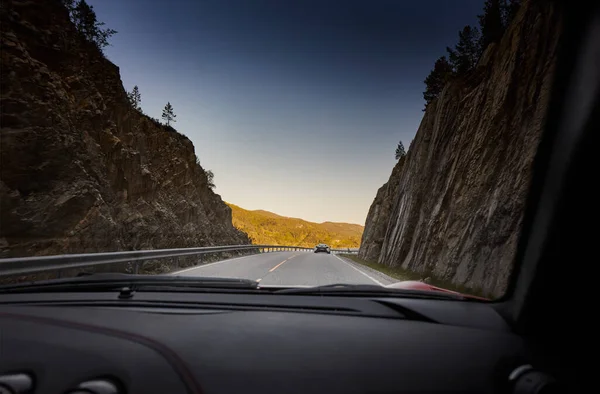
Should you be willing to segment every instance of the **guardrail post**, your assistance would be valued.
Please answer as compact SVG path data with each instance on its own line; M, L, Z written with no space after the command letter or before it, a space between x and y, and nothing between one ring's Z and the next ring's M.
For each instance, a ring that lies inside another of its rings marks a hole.
M204 254L199 254L198 257L198 263L201 264L202 264L203 258L202 259L203 255Z
M178 269L179 267L179 257L175 257L175 268Z
M139 266L140 262L138 261L136 261L134 265L134 274L138 274L139 272Z
M58 270L57 273L57 278L61 278L62 276L62 270Z

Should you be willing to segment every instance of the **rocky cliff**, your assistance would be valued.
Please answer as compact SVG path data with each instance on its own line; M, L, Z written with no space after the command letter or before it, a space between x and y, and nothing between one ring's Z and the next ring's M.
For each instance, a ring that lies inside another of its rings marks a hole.
M359 252L359 258L370 261L374 261L378 260L384 240L389 220L400 186L400 179L399 175L406 157L402 157L394 167L391 175L388 181L378 190L375 198L369 210L364 231L362 237Z
M68 13L58 0L2 1L1 16L1 99L0 257L14 256L198 246L249 243L247 236L233 227L230 208L208 187L205 172L197 162L193 144L188 138L131 108L121 81L118 67L106 59L96 47L81 37L69 19Z
M551 2L525 1L500 42L487 49L474 72L468 76L448 83L439 97L429 105L403 164L393 172L388 183L379 191L368 216L360 253L363 258L374 259L385 265L398 266L482 291L491 295L499 295L504 292L513 261L529 182L532 162L543 125L549 96L560 31L560 15Z

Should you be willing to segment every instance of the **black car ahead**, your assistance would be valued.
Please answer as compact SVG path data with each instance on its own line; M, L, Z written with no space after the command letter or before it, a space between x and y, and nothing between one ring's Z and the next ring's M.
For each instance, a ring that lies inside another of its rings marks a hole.
M331 253L330 247L328 245L324 244L319 244L315 247L314 252L314 253L325 252L329 254Z

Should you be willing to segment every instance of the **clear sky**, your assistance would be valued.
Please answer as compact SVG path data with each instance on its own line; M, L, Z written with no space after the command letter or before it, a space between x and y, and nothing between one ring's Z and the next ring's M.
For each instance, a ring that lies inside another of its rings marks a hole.
M339 221L362 224L378 188L386 182L395 163L394 152L399 139L408 147L422 119L424 80L438 57L445 54L445 47L456 44L459 29L468 24L474 25L484 0L338 0L87 0L93 5L99 20L118 31L104 52L120 69L124 86L128 91L138 84L142 97L142 110L150 116L160 119L163 106L170 101L177 116L175 128L190 138L203 167L214 171L217 192L224 200L248 209L265 209L279 214L318 222Z

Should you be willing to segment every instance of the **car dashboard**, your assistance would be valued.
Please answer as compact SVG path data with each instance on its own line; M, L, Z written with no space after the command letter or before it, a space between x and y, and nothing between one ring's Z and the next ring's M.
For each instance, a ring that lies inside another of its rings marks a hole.
M232 393L236 392L289 393L506 393L509 373L529 360L524 342L511 332L499 315L487 303L403 298L327 297L296 295L207 294L160 292L137 293L131 299L120 299L112 292L4 294L0 306L0 385L17 393ZM10 386L15 378L29 379L29 386Z

